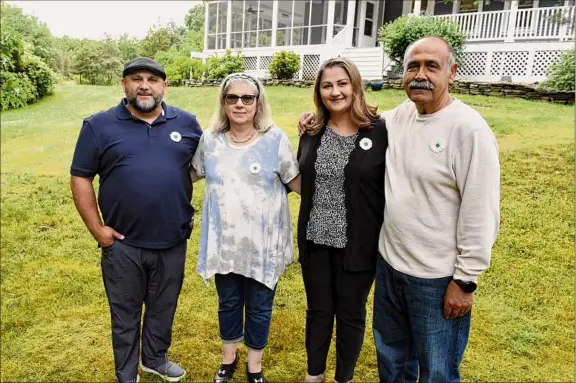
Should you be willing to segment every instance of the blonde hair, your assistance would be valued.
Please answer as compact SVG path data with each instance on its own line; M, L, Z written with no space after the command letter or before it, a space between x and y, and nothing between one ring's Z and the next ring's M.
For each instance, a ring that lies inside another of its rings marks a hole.
M229 75L223 80L219 90L217 107L212 117L212 128L215 133L224 132L230 129L230 122L225 111L225 103L224 96L231 85L241 83L250 85L255 91L257 107L254 119L254 128L259 132L264 133L271 128L274 124L272 120L270 107L267 101L266 93L262 84L258 79L245 73L234 73Z
M353 99L350 111L352 121L362 128L367 128L371 126L373 122L381 118L377 112L377 106L371 106L366 103L362 78L355 64L347 58L337 57L325 61L321 66L317 75L314 86L314 101L316 108L315 116L316 116L312 129L315 133L319 132L321 128L327 124L330 118L330 113L322 101L320 93L320 87L324 71L329 68L340 67L347 73L353 90L352 95Z

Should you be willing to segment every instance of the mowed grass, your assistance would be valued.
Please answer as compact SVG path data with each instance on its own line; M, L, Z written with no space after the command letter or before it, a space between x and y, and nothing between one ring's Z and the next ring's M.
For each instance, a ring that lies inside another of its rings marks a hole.
M69 167L75 143L83 118L116 104L121 96L121 88L81 86L66 84L57 86L55 95L25 109L1 113L1 324L2 328L1 381L81 381L102 382L115 380L110 333L110 315L101 279L100 253L75 210L69 190ZM482 276L475 302L470 342L462 366L463 380L480 382L541 381L574 381L574 140L572 107L528 101L474 96L457 96L477 109L488 121L500 141L502 171L501 230L493 254L492 267ZM213 284L207 287L195 272L199 235L198 224L189 243L186 276L175 321L170 356L188 370L187 382L210 381L220 362L220 346L217 321L217 295ZM301 382L306 371L304 336L306 302L299 266L295 262L280 280L276 297L269 345L263 363L270 381ZM297 147L296 123L300 113L313 109L311 89L269 87L268 92L277 125L284 129ZM195 113L204 128L208 127L217 92L216 88L170 88L167 95L167 102ZM354 379L360 382L377 382L376 358L371 331L372 305L370 301L365 341ZM368 92L368 99L382 110L394 107L406 98L401 91ZM203 186L201 182L195 189L193 201L199 223ZM290 195L295 229L299 197ZM327 376L333 377L335 358L332 346ZM234 380L245 381L242 367ZM144 374L142 382L161 380ZM244 362L247 353L244 348L240 354Z

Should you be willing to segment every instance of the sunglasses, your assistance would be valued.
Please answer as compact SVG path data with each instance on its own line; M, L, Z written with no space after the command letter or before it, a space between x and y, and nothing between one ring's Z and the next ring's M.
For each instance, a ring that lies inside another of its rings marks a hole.
M242 104L246 105L250 105L254 103L256 96L254 95L244 95L240 96L235 94L225 94L224 97L225 102L230 105L233 105L237 103L239 98L240 100L241 98Z

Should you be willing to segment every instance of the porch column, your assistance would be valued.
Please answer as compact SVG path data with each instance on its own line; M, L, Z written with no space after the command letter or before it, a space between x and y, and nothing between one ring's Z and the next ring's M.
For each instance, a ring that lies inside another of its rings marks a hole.
M435 0L428 0L427 4L426 13L428 15L434 15L435 7Z
M228 0L227 5L227 14L226 35L226 49L230 49L231 45L231 36L232 16L232 2Z
M510 14L508 20L507 33L506 37L505 42L514 42L514 35L516 26L516 22L518 9L518 0L512 0L511 3Z
M204 41L204 50L205 52L208 48L208 38L209 24L208 26L209 20L209 3L207 2L204 4L205 8L205 22Z
M327 23L326 40L326 44L332 44L333 33L333 29L335 9L335 2L333 1L328 1L328 6Z
M475 37L478 38L481 36L481 32L483 17L484 15L482 14L483 10L483 5L484 1L478 1L477 12L475 19Z
M421 11L421 0L414 0L413 14L419 16Z
M562 41L566 41L568 36L568 24L567 22L563 22L560 28L559 33L559 40ZM569 17L571 13L568 11L570 11L571 1L569 0L564 0L564 9L562 10L562 14L563 18L567 16Z
M540 12L538 11L539 5L539 0L533 0L533 9L531 19L530 30L531 28L531 32L535 37L538 33L539 18Z
M352 47L353 45L354 22L356 16L355 14L356 0L349 0L348 3L347 15L346 24L347 31L346 38L346 47Z
M458 14L460 9L461 1L459 0L455 0L453 1L452 14Z
M402 15L403 16L405 16L409 14L410 13L410 9L412 4L412 1L410 0L403 0Z
M272 13L272 25L271 46L272 48L276 47L277 32L278 20L278 0L274 0L273 2Z

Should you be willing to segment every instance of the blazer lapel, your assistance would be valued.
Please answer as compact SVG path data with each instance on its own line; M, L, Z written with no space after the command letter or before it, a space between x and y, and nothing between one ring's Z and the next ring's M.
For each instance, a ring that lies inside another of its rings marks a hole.
M373 129L363 128L359 130L354 150L350 153L349 161L346 167L353 171L359 169L366 155L370 149L372 144L372 137Z

